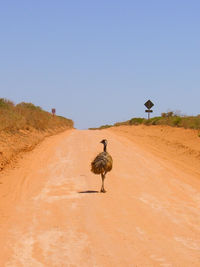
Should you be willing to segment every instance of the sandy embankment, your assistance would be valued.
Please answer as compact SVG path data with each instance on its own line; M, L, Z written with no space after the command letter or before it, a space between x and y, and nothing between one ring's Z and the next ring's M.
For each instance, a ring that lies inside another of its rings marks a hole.
M21 153L24 152L30 151L39 143L46 137L49 136L65 131L68 127L59 127L59 128L43 131L39 131L34 129L28 130L20 130L17 132L10 132L2 131L0 134L0 172L6 165L15 163L15 160L20 157Z
M127 138L137 144L144 149L150 152L156 156L170 162L174 165L181 168L185 168L198 174L200 174L200 139L198 130L187 129L167 126L151 126L140 125L136 126L125 126L113 127L108 130L116 134Z

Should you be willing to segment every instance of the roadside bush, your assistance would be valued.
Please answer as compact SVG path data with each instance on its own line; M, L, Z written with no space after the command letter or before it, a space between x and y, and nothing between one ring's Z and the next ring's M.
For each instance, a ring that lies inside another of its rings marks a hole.
M141 124L146 120L143 118L133 118L129 120L129 124L132 125L137 125Z
M181 126L182 118L180 117L174 116L176 117L172 117L171 120L172 126Z
M25 129L27 130L33 128L39 130L46 130L55 128L60 127L68 127L73 128L73 121L69 119L59 116L52 116L52 114L41 109L42 108L31 103L23 103L25 102L20 103L15 106L13 102L6 99L0 98L0 130L9 131L17 131L21 129Z
M136 117L137 118L131 118L130 120L122 122L118 122L113 125L104 125L100 127L94 129L102 129L115 126L132 125L138 125L143 124L148 126L149 125L166 125L174 127L181 127L193 129L200 129L200 113L196 116L185 116L177 115L181 113L180 112L176 112L170 111L165 113L161 113L161 116L151 118L151 119L140 118Z

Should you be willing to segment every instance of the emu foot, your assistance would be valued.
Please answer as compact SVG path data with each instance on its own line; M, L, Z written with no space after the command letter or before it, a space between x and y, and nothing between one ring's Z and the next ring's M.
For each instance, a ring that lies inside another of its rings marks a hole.
M103 188L102 187L100 192L102 193L106 193L106 190Z

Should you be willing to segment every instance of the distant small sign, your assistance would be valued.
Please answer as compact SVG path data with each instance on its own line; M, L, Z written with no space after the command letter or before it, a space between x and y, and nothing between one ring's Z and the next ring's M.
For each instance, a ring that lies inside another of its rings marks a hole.
M152 100L148 100L144 105L145 105L147 109L151 109L154 105L151 101Z
M148 119L150 119L150 113L151 113L154 111L150 109L154 106L154 105L151 100L148 100L144 105L146 106L147 110L144 111L148 113Z
M55 115L56 111L56 109L54 108L52 108L52 112L53 116Z

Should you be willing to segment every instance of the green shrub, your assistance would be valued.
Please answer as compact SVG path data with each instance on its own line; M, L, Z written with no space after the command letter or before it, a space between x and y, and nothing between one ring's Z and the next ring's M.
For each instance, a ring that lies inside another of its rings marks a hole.
M112 127L112 125L103 125L98 128L100 129L104 129Z
M0 109L3 108L13 108L14 107L14 103L11 101L4 98L0 98Z
M172 126L181 126L182 118L177 116L173 117L171 119Z
M143 118L133 118L129 120L129 124L132 125L137 125L141 124L146 120Z
M144 124L148 126L149 125L167 125L175 127L181 127L193 129L200 129L200 115L194 116L179 116L177 115L172 111L166 113L162 113L160 117L154 117L149 119L139 118L133 118L128 121L116 123L115 122L114 126L129 125L133 125Z
M127 121L122 122L118 122L113 125L104 125L98 128L89 128L92 129L101 129L108 128L113 126L132 125L136 125L143 124L148 126L149 125L167 125L175 127L181 127L193 129L200 129L200 114L196 116L178 116L177 113L173 112L174 111L170 111L166 113L162 113L160 117L154 117L149 119L141 118L135 117L137 118L133 118Z

